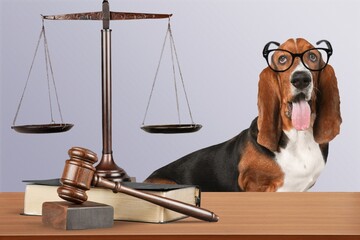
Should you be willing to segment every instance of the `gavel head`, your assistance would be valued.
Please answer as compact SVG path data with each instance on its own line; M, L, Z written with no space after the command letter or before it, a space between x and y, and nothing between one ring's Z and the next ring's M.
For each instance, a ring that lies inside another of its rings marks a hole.
M87 198L86 190L90 190L92 180L94 176L96 168L92 165L97 162L97 155L93 152L87 149L78 147L72 147L68 152L70 159L66 161L63 173L60 181L62 185L57 190L59 197L65 200L75 203L79 204L85 202Z

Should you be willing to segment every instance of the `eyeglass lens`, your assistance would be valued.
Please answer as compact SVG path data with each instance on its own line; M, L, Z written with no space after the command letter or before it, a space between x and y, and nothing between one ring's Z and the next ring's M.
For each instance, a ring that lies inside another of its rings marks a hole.
M327 52L323 49L310 49L301 54L300 58L302 62L308 69L316 71L324 68L328 61L328 56ZM274 50L270 50L268 56L267 60L271 68L276 71L285 71L290 68L295 60L294 57L290 52L279 49Z

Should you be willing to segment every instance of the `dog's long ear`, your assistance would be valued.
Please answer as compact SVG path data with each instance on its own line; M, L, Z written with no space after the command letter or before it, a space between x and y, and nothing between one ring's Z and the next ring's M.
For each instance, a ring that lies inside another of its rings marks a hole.
M260 77L258 88L258 121L257 123L259 132L257 138L257 142L261 145L272 151L277 151L282 129L281 127L280 106L281 103L280 98L280 92L279 85L276 74L268 67L261 72Z
M342 121L341 117L340 108L340 100L338 86L336 77L333 68L328 64L320 73L318 84L316 106L316 119L314 125L314 133L315 141L320 144L330 142L340 131L340 125Z

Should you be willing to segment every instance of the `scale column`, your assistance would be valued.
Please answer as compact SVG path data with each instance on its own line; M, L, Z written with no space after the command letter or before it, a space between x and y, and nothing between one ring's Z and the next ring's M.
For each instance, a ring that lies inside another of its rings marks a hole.
M96 173L100 176L108 179L115 182L130 181L130 178L123 169L117 166L113 158L112 143L112 91L111 68L111 29L106 28L101 30L102 56L102 134L103 146L102 157L100 163L96 167Z

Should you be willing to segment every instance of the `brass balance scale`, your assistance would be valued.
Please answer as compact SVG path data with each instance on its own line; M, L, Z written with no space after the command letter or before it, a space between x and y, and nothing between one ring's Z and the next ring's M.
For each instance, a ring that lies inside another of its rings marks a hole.
M21 98L14 118L12 129L18 132L23 133L41 134L48 133L56 133L68 131L73 127L73 124L64 122L62 115L53 72L44 24L44 20L102 20L103 24L103 29L101 30L102 84L102 140L103 146L101 162L96 167L96 173L100 176L106 178L115 182L130 181L130 178L124 170L116 165L113 157L112 144L112 105L111 96L112 92L111 85L111 37L110 20L117 20L157 19L164 18L169 20L165 38L158 66L156 72L141 128L148 133L156 133L171 134L197 132L202 126L199 124L194 123L190 107L178 58L171 29L170 22L171 14L158 14L138 13L116 12L110 11L108 0L104 0L102 4L102 11L98 12L78 13L59 15L54 15L42 16L42 27L36 49ZM40 45L41 39L43 39L45 55L46 74L47 78L51 120L50 124L15 125L18 115L30 77L33 65ZM171 55L173 71L178 117L179 122L176 124L166 124L146 125L145 122L149 108L157 78L167 38L170 42ZM189 112L191 123L185 124L180 122L179 102L176 82L175 65L177 65ZM60 123L56 123L53 116L53 110L50 87L52 87L55 94L58 109L61 121Z

